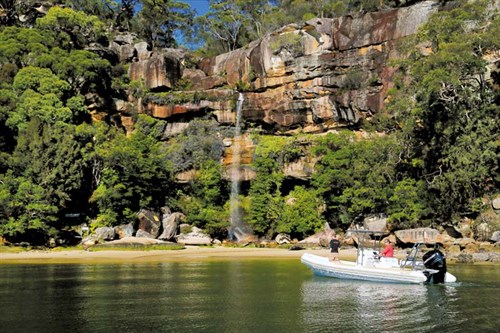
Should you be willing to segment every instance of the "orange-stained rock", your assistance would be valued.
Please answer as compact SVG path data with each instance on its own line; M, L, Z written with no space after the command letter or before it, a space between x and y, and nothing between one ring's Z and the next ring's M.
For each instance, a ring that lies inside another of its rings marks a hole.
M235 161L234 150L235 152L235 147L238 147L239 153L239 165L250 165L253 161L253 157L255 146L248 134L239 137L227 139L224 140L225 147L222 163L225 166L231 166Z
M351 125L380 111L385 105L396 69L390 66L392 59L401 57L395 49L397 41L416 32L438 8L433 1L424 1L411 6L379 12L358 13L342 17L313 19L301 25L290 24L264 36L242 48L201 61L196 69L185 69L182 78L190 82L190 89L202 92L227 88L243 91L244 97L242 116L244 121L257 124L281 133L293 133L297 131L317 133ZM176 70L175 57L153 52L150 57L131 64L130 75L132 79L145 79L148 89L159 90L171 88L183 70ZM175 115L187 113L214 114L220 122L225 124L235 122L231 115L235 110L235 98L224 101L206 97L197 103L185 103L177 106L147 104L144 112L159 118L167 119Z
M146 87L151 90L160 89L164 90L168 88L172 88L177 81L182 77L182 67L181 67L179 55L171 53L167 51L161 52L153 52L149 58L131 63L129 69L129 76L131 80L140 81L144 81Z

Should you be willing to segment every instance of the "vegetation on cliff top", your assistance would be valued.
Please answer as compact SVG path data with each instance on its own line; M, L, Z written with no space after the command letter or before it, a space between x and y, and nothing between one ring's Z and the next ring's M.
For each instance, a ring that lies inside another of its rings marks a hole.
M3 1L0 16L0 235L15 241L45 242L62 231L86 220L92 228L135 222L137 210L146 207L156 211L165 205L185 213L189 223L206 229L214 236L224 237L229 221L229 185L223 176L220 160L223 150L222 138L231 132L208 119L193 120L181 134L167 141L163 138L164 122L142 115L137 117L134 132L127 137L120 125L113 99L123 97L123 87L136 87L123 74L122 65L106 56L105 47L109 31L129 30L156 46L175 46L175 29L194 19L193 13L178 1L53 1L67 6L51 8L45 16L33 9L33 1ZM484 208L483 198L498 196L500 169L499 87L487 75L486 55L498 51L500 32L498 11L492 11L491 1L455 2L453 9L437 12L415 37L407 39L401 49L408 56L398 64L401 76L391 94L391 101L386 110L361 126L386 133L361 139L349 132L316 137L266 137L257 134L253 137L257 146L253 166L257 177L244 186L240 199L241 215L257 235L273 237L279 231L303 238L321 228L326 220L334 227L344 228L359 216L375 213L387 213L393 228L452 223L463 217L478 218ZM211 11L196 21L206 43L200 53L212 54L241 46L279 25L316 16L338 15L350 10L368 10L397 5L407 5L418 1L251 1L212 1ZM311 153L319 161L311 181L291 184L283 172L283 167ZM176 173L196 168L197 176L187 185L175 181ZM100 110L102 121L94 121L89 110ZM425 56L420 52L422 45L429 45L433 52ZM492 228L500 229L498 218L488 221Z

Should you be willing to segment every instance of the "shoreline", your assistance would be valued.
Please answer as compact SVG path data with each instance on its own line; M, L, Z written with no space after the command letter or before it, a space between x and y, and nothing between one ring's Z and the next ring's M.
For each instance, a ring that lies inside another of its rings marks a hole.
M201 261L242 260L285 259L293 259L300 260L300 258L305 252L327 257L329 249L314 249L294 250L271 248L240 248L217 246L219 247L209 247L187 246L183 249L179 250L111 250L88 251L82 250L52 251L40 251L36 250L14 253L0 252L0 265L9 264L113 264L146 263ZM354 260L356 256L356 249L346 249L340 254L340 259Z
M47 250L33 250L14 253L0 252L0 265L31 264L139 264L171 262L202 262L236 260L267 260L271 259L298 260L305 252L321 256L328 256L329 248L308 248L300 250L293 250L278 248L247 248L218 246L214 247L187 246L183 249L177 250L117 250L109 249L96 251L76 250L53 251ZM353 247L340 250L339 259L355 261L357 250ZM454 257L448 259L449 264L499 265L500 263L495 261L479 261L471 263L457 263ZM398 252L394 256L402 260L405 256L403 252Z

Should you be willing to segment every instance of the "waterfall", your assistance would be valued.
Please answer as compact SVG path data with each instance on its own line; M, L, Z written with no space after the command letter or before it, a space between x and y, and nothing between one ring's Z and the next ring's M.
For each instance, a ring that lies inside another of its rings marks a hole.
M239 93L238 101L237 102L234 136L232 144L232 153L231 180L230 211L230 221L229 238L238 241L240 237L244 232L244 228L239 208L240 179L239 174L241 154L241 119L242 107L244 99L242 93Z

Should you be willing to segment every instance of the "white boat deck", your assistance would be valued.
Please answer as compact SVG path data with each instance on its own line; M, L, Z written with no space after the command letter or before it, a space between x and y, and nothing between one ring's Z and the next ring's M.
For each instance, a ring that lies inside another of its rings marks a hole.
M302 263L309 267L316 275L347 279L364 280L380 282L405 283L423 283L427 281L426 275L420 270L413 270L409 268L401 268L398 266L394 267L394 263L379 263L367 261L362 265L355 262L347 261L342 260L338 262L331 262L328 258L305 253L301 258ZM455 282L456 278L452 275L446 272L446 282Z

